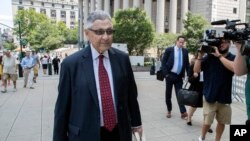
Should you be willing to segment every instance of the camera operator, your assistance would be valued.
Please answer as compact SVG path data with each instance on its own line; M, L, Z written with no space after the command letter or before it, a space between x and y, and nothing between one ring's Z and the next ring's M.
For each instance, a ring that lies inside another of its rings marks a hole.
M202 133L200 137L199 136L199 141L204 141L206 134L210 127L215 117L217 121L216 134L215 141L220 141L222 135L226 124L231 124L231 109L230 105L232 101L231 96L232 78L234 74L233 63L235 56L229 52L230 40L222 39L219 47L209 46L214 49L214 52L208 54L204 57L204 52L202 49L199 53L198 58L195 63L194 72L198 73L203 70L204 81L203 84L203 92L204 96L203 107L203 113L204 119L202 129Z
M246 104L248 120L246 122L247 125L250 125L250 56L248 56L242 55L241 50L240 52L241 46L244 44L240 43L236 43L237 53L236 57L234 61L234 70L236 75L239 76L247 74L247 80L245 84L245 94Z

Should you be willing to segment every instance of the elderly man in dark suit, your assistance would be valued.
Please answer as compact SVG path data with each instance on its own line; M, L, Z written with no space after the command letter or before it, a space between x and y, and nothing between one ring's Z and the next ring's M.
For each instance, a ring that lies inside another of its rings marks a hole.
M184 49L185 40L184 36L178 36L176 42L175 46L167 48L165 51L162 61L162 67L164 75L165 75L166 85L165 99L168 111L166 116L167 118L171 118L172 104L171 100L172 94L172 88L174 84L175 90L176 95L178 92L182 87L183 83L183 79L185 76L185 69L189 74L189 69L190 67L189 62L188 51L185 47ZM183 105L179 105L178 103L181 115L181 118L186 119L187 115L185 106Z
M111 47L113 33L114 31L110 15L104 11L98 10L91 13L90 14L87 20L85 32L87 38L90 44L82 50L64 59L61 66L60 79L58 88L59 93L55 108L54 129L53 141L132 141L132 132L139 132L140 136L142 133L141 117L137 97L137 89L129 58L127 54Z

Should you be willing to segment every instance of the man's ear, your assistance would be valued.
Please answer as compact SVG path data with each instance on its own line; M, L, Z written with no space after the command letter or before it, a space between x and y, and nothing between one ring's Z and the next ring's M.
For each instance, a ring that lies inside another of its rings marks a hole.
M89 30L85 29L84 28L84 33L87 40L89 40L88 35L89 34Z

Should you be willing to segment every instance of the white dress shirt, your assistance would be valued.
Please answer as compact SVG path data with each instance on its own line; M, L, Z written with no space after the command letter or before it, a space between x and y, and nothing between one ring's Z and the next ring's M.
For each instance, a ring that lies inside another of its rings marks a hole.
M171 72L176 73L177 73L178 66L179 58L178 50L181 49L181 60L183 57L182 50L183 49L176 46L174 48L174 64L171 70Z

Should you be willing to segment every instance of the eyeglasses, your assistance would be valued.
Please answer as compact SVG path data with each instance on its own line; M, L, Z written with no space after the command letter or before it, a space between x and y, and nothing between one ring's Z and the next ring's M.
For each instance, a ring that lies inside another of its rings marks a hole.
M107 30L101 29L96 30L89 28L89 30L93 32L97 35L104 35L106 31L107 36L108 35L112 35L115 31L116 30L110 29L105 29Z

